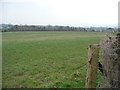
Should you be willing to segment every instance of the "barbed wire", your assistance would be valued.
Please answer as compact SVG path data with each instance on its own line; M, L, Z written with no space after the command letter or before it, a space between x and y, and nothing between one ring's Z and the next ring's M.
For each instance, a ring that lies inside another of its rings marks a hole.
M93 65L90 67L95 68L102 69L103 71L103 72L101 75L100 72L99 70L99 73L98 73L97 73L97 80L101 79L102 78L104 79L100 81L99 84L98 83L97 81L92 80L91 81L91 82L96 83L97 83L97 85L100 85L97 87L103 87L101 86L105 87L102 85L105 85L106 87L115 88L119 88L119 86L117 85L112 85L111 82L114 83L112 82L117 82L117 84L120 83L120 80L116 77L111 77L111 75L107 75L106 77L105 72L107 72L107 74L111 74L111 72L113 76L113 74L117 74L120 73L120 71L116 68L118 67L114 68L109 68L106 70L104 66L104 64L105 66L109 67L107 66L111 66L108 64L113 64L118 62L119 54L118 56L117 50L120 49L120 48L112 47L112 45L118 46L118 44L113 44L114 42L115 41L111 42L110 42L106 44L102 45L100 45L99 60L100 63L102 63L103 67L96 66L98 67L95 66L97 65L93 66ZM77 69L80 70L84 70L86 73L87 73L87 69L86 72L85 69L89 68L88 67L89 60L88 62L89 58L88 57L84 57L88 60L84 63L82 63L82 65ZM83 80L87 80L85 79L79 79L83 81ZM105 64L106 61L107 63L106 66ZM113 43L110 45L108 44ZM96 52L91 52L94 53ZM116 66L118 65L113 65ZM98 75L99 74L100 74L100 75Z

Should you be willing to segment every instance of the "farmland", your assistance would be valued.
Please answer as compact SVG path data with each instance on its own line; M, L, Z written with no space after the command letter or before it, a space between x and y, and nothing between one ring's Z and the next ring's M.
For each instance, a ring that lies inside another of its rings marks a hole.
M95 32L54 32L50 31L52 32L6 32L2 34L3 41L2 42L3 48L2 46L3 68L3 87L6 88L19 88L23 87L32 88L42 88L61 87L81 87L81 88L85 87L85 82L87 66L86 64L87 60L87 48L89 44L99 43L102 38L104 37L105 33ZM99 78L98 80L98 84L100 82Z

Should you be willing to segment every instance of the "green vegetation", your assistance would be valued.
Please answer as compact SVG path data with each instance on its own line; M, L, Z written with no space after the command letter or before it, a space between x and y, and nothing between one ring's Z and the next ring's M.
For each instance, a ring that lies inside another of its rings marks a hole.
M65 87L81 87L81 88L85 87L86 70L87 70L86 64L87 60L87 48L89 44L93 44L97 43L104 37L105 33L95 32L5 32L7 33L3 33L3 50L2 54L3 58L3 87L6 88L14 87L15 88L25 87L29 88L31 87L36 88ZM100 83L100 81L98 78L98 83Z

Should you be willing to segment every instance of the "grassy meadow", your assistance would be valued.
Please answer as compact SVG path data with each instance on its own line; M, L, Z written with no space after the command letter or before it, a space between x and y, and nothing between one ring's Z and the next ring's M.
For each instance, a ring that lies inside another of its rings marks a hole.
M104 37L105 33L95 32L54 32L50 31L52 32L8 32L2 33L2 62L3 68L2 72L3 76L3 88L26 88L24 87L31 88L45 88L60 87L58 88L65 87L69 87L84 88L85 86L85 82L87 67L86 62L87 64L87 48L89 44L94 44L99 43L100 40ZM100 82L100 81L99 77L97 81L97 87Z

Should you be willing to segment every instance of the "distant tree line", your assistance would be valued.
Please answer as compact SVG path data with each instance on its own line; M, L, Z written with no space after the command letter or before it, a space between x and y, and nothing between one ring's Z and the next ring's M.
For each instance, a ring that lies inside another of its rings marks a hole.
M0 30L3 32L7 32L22 31L81 31L88 32L86 31L97 32L110 31L115 30L115 28L111 28L101 27L92 27L88 28L84 27L79 27L65 26L56 26L48 25L44 26L40 25L15 25L7 24L3 24L1 25L0 26L1 26Z

